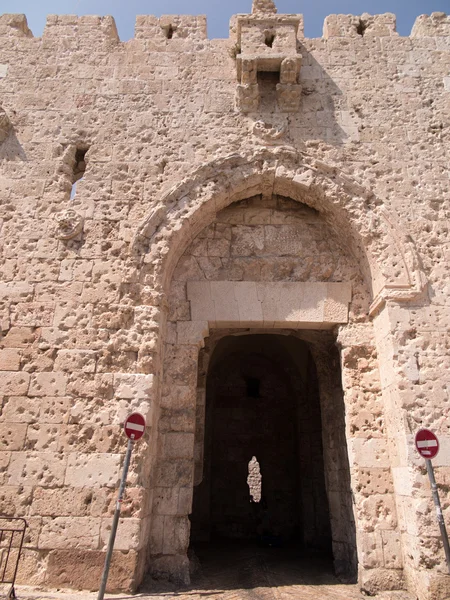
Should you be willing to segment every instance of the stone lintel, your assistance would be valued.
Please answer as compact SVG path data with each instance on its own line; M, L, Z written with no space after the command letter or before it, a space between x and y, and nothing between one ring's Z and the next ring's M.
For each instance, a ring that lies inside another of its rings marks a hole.
M191 304L191 321L203 322L207 321L210 327L218 327L281 328L286 327L300 329L330 329L336 324L348 323L348 306L351 299L351 283L344 283L264 282L202 281L200 282L188 282L187 287L188 300Z

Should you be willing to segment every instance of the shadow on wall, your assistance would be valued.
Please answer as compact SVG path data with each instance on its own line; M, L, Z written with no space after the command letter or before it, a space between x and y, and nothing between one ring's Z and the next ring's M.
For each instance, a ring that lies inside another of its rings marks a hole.
M291 143L296 143L300 140L319 140L334 145L339 145L347 141L359 139L357 124L350 123L343 129L337 118L337 112L343 108L343 93L316 58L299 41L298 52L303 56L300 79L302 90L301 104L298 111L289 113L281 112L277 105L277 98L276 87L279 82L279 73L269 72L258 73L258 82L260 93L260 105L257 113L252 113L251 116L271 125L275 130L286 131Z

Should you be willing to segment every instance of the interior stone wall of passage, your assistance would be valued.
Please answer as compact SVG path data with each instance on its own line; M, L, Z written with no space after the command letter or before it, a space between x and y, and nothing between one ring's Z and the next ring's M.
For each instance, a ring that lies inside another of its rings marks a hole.
M330 551L330 525L324 479L321 435L320 408L315 370L306 346L298 340L293 349L297 355L295 363L284 343L286 336L260 334L222 338L215 348L209 371L206 398L206 424L198 422L196 438L205 432L205 455L202 481L195 487L191 537L192 541L223 537L254 539L261 534L261 516L265 514L265 527L285 542L293 540L307 548L315 547ZM258 506L250 502L249 489L247 484L248 464L253 455L258 459L262 477L262 503ZM207 341L205 351L211 352L211 342Z

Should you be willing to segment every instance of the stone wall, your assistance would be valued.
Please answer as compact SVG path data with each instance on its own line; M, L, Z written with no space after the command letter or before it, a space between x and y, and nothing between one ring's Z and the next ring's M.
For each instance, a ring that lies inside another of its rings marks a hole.
M361 586L370 592L407 585L423 600L439 600L449 593L445 565L423 465L413 452L413 434L421 425L433 428L443 441L436 467L448 518L447 486L450 475L448 444L448 207L450 19L442 13L419 16L409 38L396 35L394 15L328 16L322 38L305 39L300 15L281 15L261 9L232 20L229 40L207 40L204 17L137 17L135 38L120 42L112 17L49 16L42 38L34 38L23 15L0 16L0 327L0 429L0 513L27 517L29 527L20 581L94 588L98 584L125 446L120 424L131 409L144 412L150 429L134 453L122 525L119 529L110 589L135 589L147 568L177 577L186 578L194 462L195 410L201 410L203 389L197 382L199 347L212 324L192 323L183 289L185 279L299 282L351 282L353 293L348 322L338 327L343 385L333 387L344 399L352 488L354 495ZM319 355L315 357L319 379L325 376ZM161 470L161 458L171 465Z

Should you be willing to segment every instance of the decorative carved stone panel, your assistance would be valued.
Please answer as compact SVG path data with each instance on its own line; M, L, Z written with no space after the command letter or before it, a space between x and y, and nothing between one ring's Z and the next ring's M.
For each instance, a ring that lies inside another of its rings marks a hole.
M83 230L83 217L74 210L72 209L66 209L55 215L56 227L56 237L61 240L69 240L77 236Z

